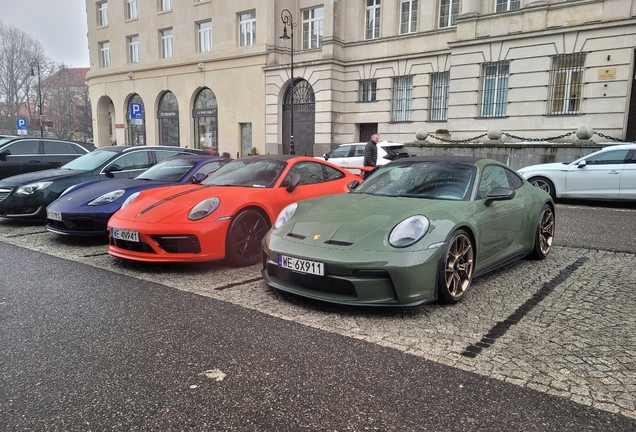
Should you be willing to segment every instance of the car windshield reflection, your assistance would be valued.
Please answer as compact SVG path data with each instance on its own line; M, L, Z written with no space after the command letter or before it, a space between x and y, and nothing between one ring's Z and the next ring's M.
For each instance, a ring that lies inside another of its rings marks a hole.
M204 185L215 186L263 187L261 188L273 187L286 165L284 161L268 160L256 160L242 159L228 163L212 174L201 183Z
M61 169L72 170L92 170L97 168L117 155L117 152L104 150L102 151L96 151L90 152L75 159L62 166Z
M176 182L182 179L184 175L188 173L192 167L197 163L191 160L176 159L174 160L169 160L161 162L157 164L140 174L136 179L141 180L159 181L168 182Z
M380 168L351 193L360 193L380 196L403 197L446 200L465 200L469 198L472 181L476 171L474 167L469 165L448 163L429 162L395 163L395 162Z

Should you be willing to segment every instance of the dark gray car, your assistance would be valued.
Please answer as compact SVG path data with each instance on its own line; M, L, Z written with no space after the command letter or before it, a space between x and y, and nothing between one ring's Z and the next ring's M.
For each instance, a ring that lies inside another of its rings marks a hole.
M0 179L15 175L59 167L67 162L96 149L93 144L48 138L33 137L1 136L0 141Z

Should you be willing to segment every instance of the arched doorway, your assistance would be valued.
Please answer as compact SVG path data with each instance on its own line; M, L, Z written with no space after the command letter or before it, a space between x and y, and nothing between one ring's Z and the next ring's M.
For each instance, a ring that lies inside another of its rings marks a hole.
M161 96L158 108L157 115L159 126L159 135L160 145L180 147L179 134L179 110L177 98L172 92L168 91Z
M115 120L114 106L112 100L107 96L102 96L97 103L96 116L97 135L95 138L95 145L98 147L109 146L115 142L114 128Z
M194 104L192 114L194 121L194 126L195 138L194 142L196 148L207 149L213 154L218 155L218 106L215 94L209 88L203 88L197 95Z
M126 117L127 121L125 138L126 140L125 144L130 145L141 146L146 145L146 132L145 127L146 123L145 118L145 109L142 98L137 94L133 94L128 100L126 105L127 115ZM142 105L142 119L135 119L131 118L130 103Z
M315 98L313 90L311 86L305 79L294 79L293 94L293 114L294 132L295 154L300 155L313 156L313 150L315 142ZM282 141L284 154L289 154L290 150L292 93L292 87L290 84L285 92L282 109Z

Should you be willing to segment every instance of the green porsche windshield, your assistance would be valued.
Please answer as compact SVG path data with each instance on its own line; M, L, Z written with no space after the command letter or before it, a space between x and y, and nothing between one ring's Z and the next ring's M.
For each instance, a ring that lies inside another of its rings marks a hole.
M286 162L277 160L265 159L251 160L247 158L233 161L225 165L205 179L201 184L213 186L233 186L256 187L272 187L286 166Z
M99 167L120 153L106 150L101 150L99 151L92 151L73 160L62 166L61 169L76 170L92 170Z
M375 195L408 197L430 199L455 200L464 200L470 197L471 186L477 169L473 165L439 162L414 162L391 163L380 168L352 192Z

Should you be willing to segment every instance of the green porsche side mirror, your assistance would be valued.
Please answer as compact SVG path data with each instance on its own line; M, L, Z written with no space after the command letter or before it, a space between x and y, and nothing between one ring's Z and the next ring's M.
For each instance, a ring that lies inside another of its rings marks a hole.
M487 201L493 201L510 200L515 197L516 194L514 190L508 188L500 187L495 187L489 191L486 197Z

